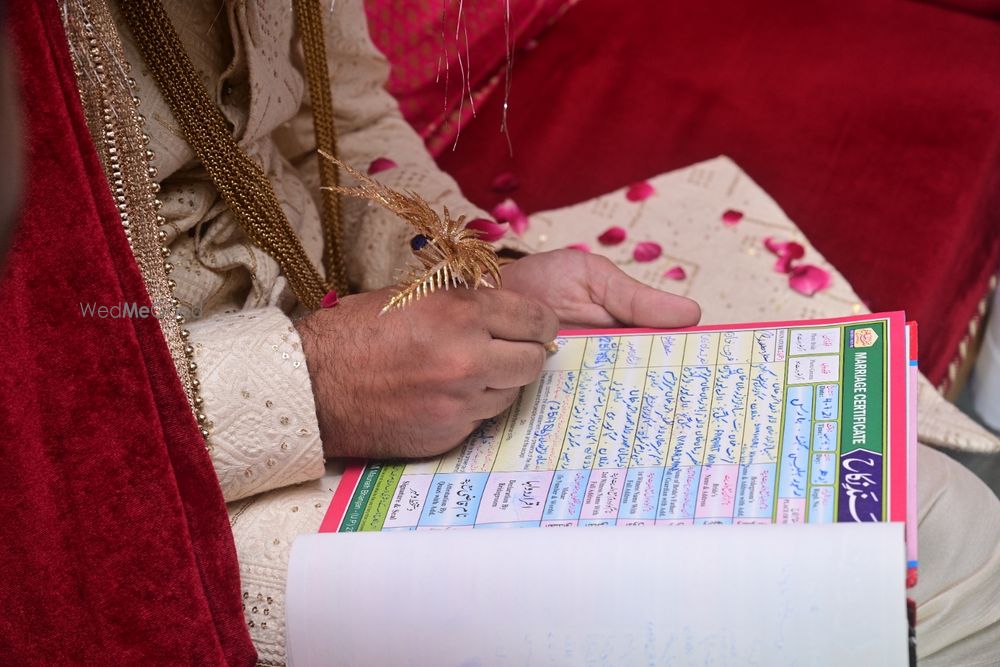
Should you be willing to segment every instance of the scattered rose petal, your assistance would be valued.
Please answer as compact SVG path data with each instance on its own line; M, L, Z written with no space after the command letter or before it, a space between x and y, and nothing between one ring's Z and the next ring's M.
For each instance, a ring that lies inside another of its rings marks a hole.
M782 255L775 261L774 269L776 272L788 274L792 271L795 258L789 255Z
M785 245L785 243L776 241L773 237L764 237L763 244L767 250L776 255L782 255L781 251Z
M518 235L522 235L529 225L529 221L527 217L516 203L512 199L508 198L498 204L492 209L491 213L497 222L504 222L509 223L511 229Z
M577 243L571 244L566 246L566 250L567 249L577 250L583 252L591 252L591 248L587 244L583 243Z
M792 241L783 242L777 241L771 237L764 238L763 244L769 251L778 256L778 258L774 265L774 271L781 273L789 273L793 268L793 261L803 257L805 253L804 247L799 243Z
M804 257L805 251L804 247L800 244L791 240L786 245L784 249L783 254L794 259L798 259Z
M397 167L397 163L390 159L385 157L378 157L371 162L366 173L372 175Z
M507 198L492 208L491 213L497 222L509 222L514 218L523 215L523 213L519 206L511 199Z
M777 241L771 237L766 237L763 242L766 248L771 252L779 256L788 256L794 259L802 258L805 253L804 247L800 244L793 241L783 242Z
M805 264L794 268L791 272L789 278L789 284L791 288L800 293L808 296L812 296L816 293L829 287L831 283L831 278L829 273L817 266Z
M506 172L495 177L491 185L492 191L502 194L508 194L517 190L520 184L519 181L512 173Z
M497 241L505 235L508 229L507 225L503 223L499 223L486 218L476 218L466 224L466 228L477 232L478 238L490 243Z
M728 225L734 225L740 222L744 216L743 212L733 209L729 209L722 214L721 218L724 223Z
M597 240L603 245L609 246L619 244L625 240L627 236L627 233L625 229L619 226L614 226L609 228L599 236Z
M648 198L655 193L655 190L649 182L645 181L641 181L630 185L626 192L626 197L629 201L636 202L642 201Z
M662 247L657 242L645 241L637 244L633 252L633 258L638 262L648 262L653 261L660 257L662 253Z
M663 273L663 277L666 278L676 280L684 280L686 277L686 272L681 266L677 265L669 269Z
M527 216L522 213L521 215L509 221L510 228L520 237L527 229L529 225L529 220Z
M326 309L336 307L339 303L339 298L338 294L335 290L331 290L321 299L321 308Z

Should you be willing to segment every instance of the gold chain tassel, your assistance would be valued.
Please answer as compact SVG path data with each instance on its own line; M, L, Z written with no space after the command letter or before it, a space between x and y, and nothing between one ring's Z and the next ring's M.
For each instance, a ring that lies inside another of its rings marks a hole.
M309 309L317 309L330 287L309 260L298 237L292 228L265 173L236 143L224 115L210 99L162 5L158 0L122 0L121 9L145 61L189 143L249 239L276 260L299 300ZM335 221L337 206L327 206L324 198L324 228L324 233L328 247L324 250L330 276L346 284L340 245L339 218ZM332 111L329 105L329 80L325 82L329 125L321 132L317 129L317 141L322 133L326 142L333 142ZM300 9L319 0L298 0L295 4L298 19ZM317 45L314 27L307 31L312 35L308 52L314 51ZM310 79L318 72L314 62L306 68ZM314 54L306 60L325 60L325 55ZM310 82L310 92L322 88ZM321 33L317 44L323 46Z
M336 156L336 136L322 15L319 0L294 0L294 9L303 45L305 69L313 116L314 131L318 152ZM323 208L324 253L323 258L327 279L340 296L348 295L349 289L343 250L343 235L340 214L340 201L336 188L340 185L337 165L317 155L320 179L322 186L321 193Z

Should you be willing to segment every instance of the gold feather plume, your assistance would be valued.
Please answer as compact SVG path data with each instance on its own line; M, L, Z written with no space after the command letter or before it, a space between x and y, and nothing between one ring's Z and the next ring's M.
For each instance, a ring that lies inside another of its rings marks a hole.
M477 233L464 227L465 215L453 220L445 206L442 219L421 196L411 191L401 193L385 186L324 151L319 151L323 157L333 162L361 183L357 186L338 186L329 188L343 195L367 199L380 205L410 225L417 232L411 241L411 247L418 263L413 263L404 270L398 290L384 307L381 312L402 307L440 289L463 286L470 289L500 287L501 279L497 256L492 246L478 237Z

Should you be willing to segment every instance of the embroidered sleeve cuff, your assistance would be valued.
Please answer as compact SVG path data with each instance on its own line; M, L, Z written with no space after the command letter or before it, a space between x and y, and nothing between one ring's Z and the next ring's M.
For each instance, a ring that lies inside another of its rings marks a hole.
M277 488L322 477L324 470L323 453L312 390L300 339L289 318L277 307L215 315L189 324L207 421L211 457L227 502Z

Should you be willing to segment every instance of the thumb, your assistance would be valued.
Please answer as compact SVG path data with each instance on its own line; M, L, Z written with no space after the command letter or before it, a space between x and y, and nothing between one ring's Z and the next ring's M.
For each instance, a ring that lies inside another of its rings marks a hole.
M694 301L685 297L658 290L636 280L626 274L612 262L606 258L590 254L594 261L588 269L587 274L592 299L617 320L628 326L659 328L669 328L693 326L700 320L701 313L700 306Z

